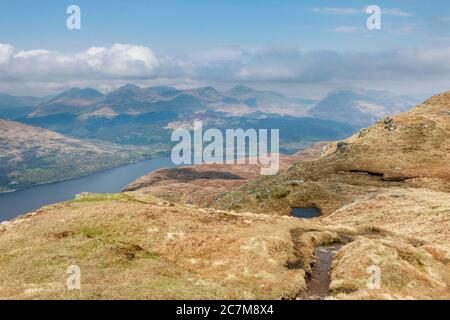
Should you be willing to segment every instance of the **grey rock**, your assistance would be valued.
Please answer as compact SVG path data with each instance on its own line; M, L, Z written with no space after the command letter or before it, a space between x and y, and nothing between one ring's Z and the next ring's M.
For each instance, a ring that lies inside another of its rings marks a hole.
M395 131L397 128L397 126L394 120L390 117L387 117L383 119L382 122L384 125L385 129L391 131Z
M343 152L348 149L348 143L344 142L338 142L337 145L337 150L341 152Z

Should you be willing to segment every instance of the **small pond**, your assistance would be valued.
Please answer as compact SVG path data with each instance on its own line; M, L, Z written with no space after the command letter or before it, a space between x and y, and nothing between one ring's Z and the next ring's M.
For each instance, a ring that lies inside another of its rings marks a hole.
M292 209L291 213L293 217L300 218L312 218L319 217L321 216L321 212L320 209L313 207L310 207L306 208L292 208Z

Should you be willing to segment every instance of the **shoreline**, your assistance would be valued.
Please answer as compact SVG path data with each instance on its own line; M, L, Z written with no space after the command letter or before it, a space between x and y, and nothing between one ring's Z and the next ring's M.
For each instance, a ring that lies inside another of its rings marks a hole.
M41 183L32 184L25 187L12 190L4 191L0 191L0 195L4 194L13 193L18 191L22 191L36 187L41 186L50 185L58 183L65 182L82 178L99 173L104 172L126 166L131 165L142 162L151 160L157 158L159 158L156 156L150 156L152 157L145 158L141 160L133 161L121 164L121 165L114 166L94 171L68 178L54 180ZM160 157L161 158L165 159L165 157Z
M6 194L11 193L22 190L24 189L13 189L15 190L1 191L0 190L0 195L2 194Z
M101 194L119 193L131 182L148 173L163 167L170 167L169 163L170 159L166 157L151 157L153 158L134 162L108 169L95 172L89 175L72 179L37 185L23 189L16 190L15 192L4 192L0 193L0 203L3 203L4 208L0 209L0 223L13 220L18 217L26 215L43 207L54 204L74 199L75 195L82 192L91 192ZM90 190L90 182L102 181L104 175L109 176L113 175L115 178L107 184L101 184ZM54 191L58 194L48 197L42 193L43 199L32 196L41 192L43 187L46 194L51 195ZM23 198L31 195L30 202L21 203ZM120 175L114 176L117 169ZM119 172L127 172L125 176ZM131 181L124 177L132 177ZM66 190L61 193L57 190ZM69 188L74 185L76 188Z

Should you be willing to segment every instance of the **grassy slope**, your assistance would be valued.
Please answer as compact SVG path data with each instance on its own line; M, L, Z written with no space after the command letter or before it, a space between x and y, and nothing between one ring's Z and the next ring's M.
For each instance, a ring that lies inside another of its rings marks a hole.
M260 176L261 166L256 164L235 165L204 164L200 165L188 166L169 169L160 169L150 173L138 179L127 186L124 191L134 191L138 190L143 193L153 195L174 202L199 206L203 207L210 206L221 194L235 190L247 182L255 179ZM312 147L298 152L292 156L280 154L279 163L279 170L282 171L289 169L292 165L299 161L309 161L320 158L321 152L326 143L318 143Z
M200 164L202 165L187 166L168 169L160 169L150 173L138 179L127 186L124 191L133 191L138 190L143 193L153 195L174 202L205 207L213 203L220 194L232 191L249 181L254 179L260 175L261 166L257 164L236 164L232 165L220 164ZM295 162L301 159L303 155L290 156L280 155L279 170L285 170L292 166Z
M425 187L440 191L450 191L450 170L448 164L450 160L450 91L432 98L408 112L394 117L392 121L381 122L351 137L339 145L335 143L330 145L326 154L320 160L300 163L287 171L275 176L259 178L243 186L239 190L225 195L214 204L215 208L263 212L275 211L281 214L289 214L291 207L318 206L326 215L349 203L357 197L395 187Z
M0 225L0 267L2 274L0 281L0 298L149 298L153 299L208 298L276 298L293 295L304 286L303 270L288 270L283 264L293 253L289 236L290 219L277 219L255 215L243 216L196 209L175 205L150 197L143 198L131 193L111 196L91 196L75 201L44 208L31 216ZM79 265L82 273L82 290L73 292L65 289L66 269L71 264ZM276 226L277 233L270 231Z
M398 203L399 198L388 194L389 201L361 203L348 212L344 211L324 219L305 220L271 215L226 212L174 204L137 192L110 195L86 195L80 199L46 207L10 222L0 223L0 299L118 299L272 299L308 297L305 275L312 269L314 247L348 238L354 240L340 250L334 262L331 298L370 298L374 299L397 298L450 298L448 287L450 280L448 235L449 221L428 206L420 222L433 227L433 233L420 232L413 219L418 213L401 210L397 221L391 222L381 217L365 222L376 211L366 209L376 205L387 210ZM367 290L367 267L376 263L382 267L382 290ZM71 264L81 267L81 290L66 289L67 269ZM443 212L450 208L447 195L441 202ZM407 221L397 233L398 221ZM412 206L406 200L400 199L404 206ZM349 221L356 216L362 216L358 221Z
M95 144L71 138L43 129L28 126L14 122L0 120L0 191L23 188L31 185L50 182L81 176L97 171L128 163L135 160L141 159L146 153L138 148L132 148Z
M348 140L345 150L332 147L327 155L319 160L297 165L276 177L259 179L222 198L219 204L228 210L201 209L179 204L173 204L138 191L116 195L90 195L75 201L50 206L10 222L0 223L0 298L151 298L155 299L188 298L256 298L309 297L305 287L305 276L311 269L314 259L313 253L316 246L351 239L339 252L333 262L330 298L403 299L413 298L434 299L450 299L450 219L450 197L448 192L446 143L448 136L447 118L449 93L436 97L407 114L395 117L396 129L390 132L382 123ZM325 217L309 220L296 219L280 215L292 205L318 205L326 213ZM82 290L69 292L65 286L67 267L72 264L80 265L82 273ZM367 268L373 265L381 267L381 288L373 291L367 288ZM423 153L434 157L426 163ZM238 204L240 213L229 211ZM415 143L423 134L426 138L419 144ZM268 214L248 214L246 210ZM407 139L398 144L394 138ZM351 171L368 170L371 174ZM400 161L401 167L392 169Z

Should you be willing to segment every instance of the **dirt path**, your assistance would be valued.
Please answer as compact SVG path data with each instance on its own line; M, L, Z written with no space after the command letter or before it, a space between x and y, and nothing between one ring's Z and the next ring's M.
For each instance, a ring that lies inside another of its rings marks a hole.
M326 246L320 246L315 248L315 262L312 268L311 274L307 280L307 293L310 299L322 299L329 295L329 289L331 281L330 272L333 260L336 254L344 245L343 243L336 243Z

